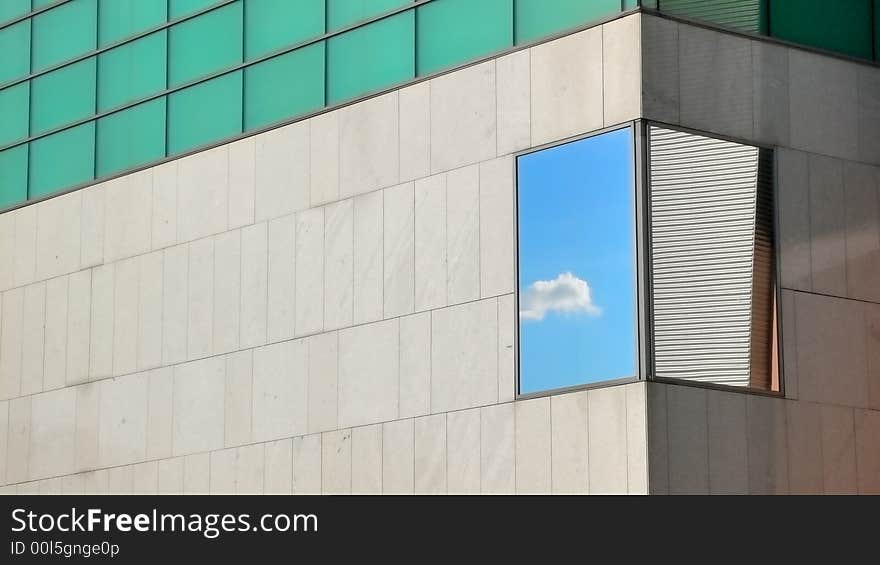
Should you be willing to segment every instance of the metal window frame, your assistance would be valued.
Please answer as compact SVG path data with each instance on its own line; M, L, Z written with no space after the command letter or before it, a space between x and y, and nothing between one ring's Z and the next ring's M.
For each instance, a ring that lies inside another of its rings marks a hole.
M775 146L648 119L641 118L522 150L513 154L514 202L514 304L515 310L514 349L515 400L524 400L644 381L776 398L785 398L786 380L783 350L784 338L779 226L780 219L778 150ZM773 170L772 174L773 234L774 265L772 271L776 312L775 325L777 343L776 354L779 382L778 391L694 381L685 379L657 377L654 373L653 319L654 304L652 270L650 154L650 130L651 126L712 138L772 151ZM519 276L519 185L517 161L518 157L630 127L633 133L635 209L636 290L637 352L637 374L632 377L612 379L525 393L521 393L520 356L520 327L518 314L520 301Z
M639 133L641 120L634 120L546 143L513 153L512 165L513 169L514 191L513 213L514 219L514 353L515 400L532 399L572 392L616 386L644 381L647 375L647 351L648 339L642 314L648 288L646 284L646 270L641 259L646 254L644 224L641 217L645 209L643 183L641 179L645 171L642 158L644 144ZM632 180L633 200L633 224L635 231L633 235L634 256L636 261L633 316L635 321L635 375L523 393L521 387L520 358L521 354L519 313L520 303L519 275L520 271L519 183L518 162L520 157L629 128L632 134L633 176Z

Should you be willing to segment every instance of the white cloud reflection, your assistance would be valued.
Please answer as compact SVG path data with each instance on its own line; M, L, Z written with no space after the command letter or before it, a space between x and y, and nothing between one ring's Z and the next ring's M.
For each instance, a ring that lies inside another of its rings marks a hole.
M520 295L520 319L530 321L542 321L547 314L553 312L568 314L575 314L579 313L594 316L601 316L601 309L593 301L591 288L588 282L575 276L569 272L558 274L555 279L547 281L538 280L533 283Z

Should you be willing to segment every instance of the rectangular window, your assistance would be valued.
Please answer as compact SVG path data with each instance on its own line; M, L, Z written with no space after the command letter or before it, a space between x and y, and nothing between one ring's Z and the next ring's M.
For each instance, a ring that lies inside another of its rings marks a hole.
M98 111L104 111L136 100L165 89L166 77L166 31L162 30L137 40L112 49L98 56Z
M486 0L476 3L471 0L436 0L417 9L418 46L417 67L420 76L498 51L513 45L513 5L511 0Z
M325 0L301 0L294 2L287 0L245 0L245 48L246 60L251 60L277 50L323 34L325 23Z
M519 156L517 161L518 277L519 338L519 392L523 394L622 378L632 378L638 375L637 348L635 182L632 129L626 128Z
M153 161L161 159L165 156L165 139L166 99L162 97L107 116L98 120L97 125L97 176L101 177Z
M655 377L779 391L779 373L776 358L776 304L772 177L772 155L770 150L651 126L649 146L650 178L654 367Z
M770 34L775 37L810 46L868 59L872 57L871 0L773 0L770 4Z
M29 74L30 68L30 48L31 20L26 20L0 30L0 53L4 53L0 60L0 84L20 78Z
M30 181L28 198L33 199L56 192L94 179L94 143L95 125L93 121L37 140L31 143L30 168Z
M412 3L414 0L327 0L327 11L328 31L333 31L376 16L387 11Z
M168 82L170 88L233 66L242 62L242 2L236 2L174 26L170 30L169 43L170 57Z
M26 200L27 195L28 147L27 143L0 152L0 209L13 205Z
M663 0L659 5L664 12L697 20L707 21L718 25L752 33L766 33L767 27L767 0Z
M34 72L44 69L95 49L97 44L97 0L73 0L33 17L33 44L32 63Z
M162 24L167 21L167 6L168 0L100 0L99 7L99 47L103 47L135 34Z
M30 85L26 82L0 91L0 146L8 144L28 137L28 126Z
M89 58L38 77L32 81L31 104L31 134L35 135L90 116L95 112L96 93L95 82L96 58Z
M595 20L621 11L621 0L515 0L516 20L516 44L523 43Z
M171 94L168 103L168 155L178 154L242 132L242 71L236 71Z
M317 43L267 60L245 69L245 129L252 130L288 118L321 108L324 104L324 43Z
M332 104L412 79L415 75L415 18L412 10L376 22L330 39L327 49L328 65L328 103Z

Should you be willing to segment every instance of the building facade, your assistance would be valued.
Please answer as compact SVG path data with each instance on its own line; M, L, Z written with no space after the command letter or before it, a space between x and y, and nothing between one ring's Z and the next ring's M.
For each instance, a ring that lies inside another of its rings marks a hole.
M714 0L710 1L364 0L158 0L16 0L0 6L0 69L0 486L7 493L880 493L880 67L880 8L877 1Z

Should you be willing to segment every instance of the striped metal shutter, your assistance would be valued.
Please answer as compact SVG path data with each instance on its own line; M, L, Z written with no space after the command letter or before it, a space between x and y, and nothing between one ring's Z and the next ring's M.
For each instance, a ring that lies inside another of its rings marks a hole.
M770 388L773 316L773 235L770 158L759 148L651 126L650 135L651 226L654 341L654 370L656 377L684 379L743 387Z
M762 11L764 0L659 0L658 4L659 10L670 14L713 23L741 31L757 33L761 32Z

